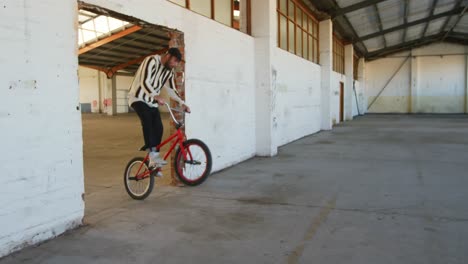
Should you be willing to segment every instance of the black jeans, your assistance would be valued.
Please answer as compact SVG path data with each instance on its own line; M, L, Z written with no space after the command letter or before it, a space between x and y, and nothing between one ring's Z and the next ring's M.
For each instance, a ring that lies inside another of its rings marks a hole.
M163 126L160 114L158 108L154 108L147 105L146 103L138 101L139 102L134 102L131 106L136 112L140 118L143 130L144 139L145 143L145 149L156 147L161 143L163 132Z

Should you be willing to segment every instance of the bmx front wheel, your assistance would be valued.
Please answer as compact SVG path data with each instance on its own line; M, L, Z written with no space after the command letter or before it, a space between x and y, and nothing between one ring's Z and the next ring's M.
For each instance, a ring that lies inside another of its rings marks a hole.
M185 157L182 151L178 149L175 156L174 168L179 179L185 184L189 186L195 186L199 185L205 181L211 172L212 166L212 160L211 153L208 147L205 143L200 140L196 139L189 139L183 143L184 148L185 152Z

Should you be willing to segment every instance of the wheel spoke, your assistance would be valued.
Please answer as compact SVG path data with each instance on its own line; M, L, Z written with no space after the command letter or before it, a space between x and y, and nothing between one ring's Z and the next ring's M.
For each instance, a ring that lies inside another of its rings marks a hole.
M196 145L190 145L185 149L187 154L185 158L182 154L181 154L178 161L179 171L183 174L182 176L189 180L193 181L197 180L202 177L207 167L207 157L205 152L200 146Z
M137 179L139 175L144 175L148 173L148 169L146 164L142 164L142 160L137 160L130 164L126 172L126 177L125 182L127 186L128 191L133 195L137 197L143 196L149 191L150 185L150 177L145 177L141 179ZM142 173L140 169L141 165L143 170ZM140 170L140 174L137 174L139 170Z

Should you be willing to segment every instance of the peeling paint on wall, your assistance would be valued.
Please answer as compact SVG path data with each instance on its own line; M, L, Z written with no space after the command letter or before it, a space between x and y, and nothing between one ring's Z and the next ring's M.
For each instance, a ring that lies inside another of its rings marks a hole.
M9 87L10 90L21 89L30 90L37 89L37 81L35 80L18 80L16 81L11 81Z

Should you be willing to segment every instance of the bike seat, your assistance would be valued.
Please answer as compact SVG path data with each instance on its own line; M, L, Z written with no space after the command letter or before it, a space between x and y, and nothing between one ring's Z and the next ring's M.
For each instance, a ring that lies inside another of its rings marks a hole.
M139 150L140 151L146 151L147 147L146 149L146 145L142 146Z

